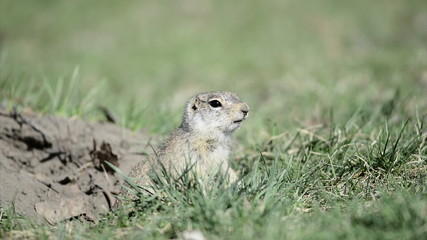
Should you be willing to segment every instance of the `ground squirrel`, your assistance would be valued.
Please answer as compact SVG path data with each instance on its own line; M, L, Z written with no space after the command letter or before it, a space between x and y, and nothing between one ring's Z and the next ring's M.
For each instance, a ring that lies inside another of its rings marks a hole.
M169 137L159 150L154 153L147 161L143 161L137 164L130 172L129 177L133 178L137 185L147 185L150 181L147 173L158 165L159 161L164 165L167 170L178 171L182 170L190 164L192 165L198 175L205 175L218 170L228 173L230 183L238 179L233 169L229 169L228 159L231 151L232 143L232 133L241 126L242 122L248 117L249 109L248 105L240 100L237 95L231 92L220 91L218 92L210 92L197 94L188 100L186 105L182 123Z

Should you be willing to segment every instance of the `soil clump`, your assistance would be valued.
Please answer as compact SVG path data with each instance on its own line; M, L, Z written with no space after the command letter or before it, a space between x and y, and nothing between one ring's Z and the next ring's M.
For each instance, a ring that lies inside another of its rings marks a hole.
M120 191L120 185L123 181L121 177L110 168L105 162L107 161L119 167L127 175L133 165L145 157L144 151L147 147L148 137L141 132L133 132L119 127L111 123L90 123L77 118L68 119L49 115L42 115L35 113L25 113L9 112L0 109L0 208L9 207L13 203L17 213L37 222L53 224L66 220L78 218L96 222L100 215L109 211L116 201L115 195Z

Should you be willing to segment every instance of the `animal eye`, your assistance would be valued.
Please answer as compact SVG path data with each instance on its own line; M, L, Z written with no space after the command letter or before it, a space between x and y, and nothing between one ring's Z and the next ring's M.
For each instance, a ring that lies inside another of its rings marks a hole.
M213 101L209 101L209 105L215 108L221 107L223 105L217 100L211 100Z

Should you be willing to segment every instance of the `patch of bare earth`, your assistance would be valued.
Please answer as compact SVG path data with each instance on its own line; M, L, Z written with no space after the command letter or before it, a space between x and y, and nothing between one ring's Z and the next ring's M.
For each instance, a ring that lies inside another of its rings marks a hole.
M0 108L0 208L9 207L13 201L16 212L37 222L53 224L58 222L75 218L79 218L95 222L100 215L109 211L116 201L115 195L119 192L122 179L104 163L108 161L119 167L124 173L128 173L134 164L144 158L143 151L146 147L148 138L141 133L128 131L110 123L90 123L75 118L67 119L49 115L27 114L2 111Z

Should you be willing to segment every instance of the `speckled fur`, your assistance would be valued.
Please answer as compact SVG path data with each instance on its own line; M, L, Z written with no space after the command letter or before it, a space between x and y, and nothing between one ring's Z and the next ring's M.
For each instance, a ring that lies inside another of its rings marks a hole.
M198 94L190 98L186 105L182 124L175 130L171 133L169 137L159 150L146 161L140 162L132 170L128 176L133 178L138 185L147 185L149 182L148 172L154 168L158 168L158 160L173 174L181 171L186 167L188 163L194 164L194 168L200 176L208 175L221 168L223 171L228 173L230 182L237 180L237 176L233 170L229 168L228 160L232 146L232 133L241 125L243 120L247 118L249 109L247 104L243 102L233 92L209 92ZM218 100L223 106L214 108L208 103L213 100Z

